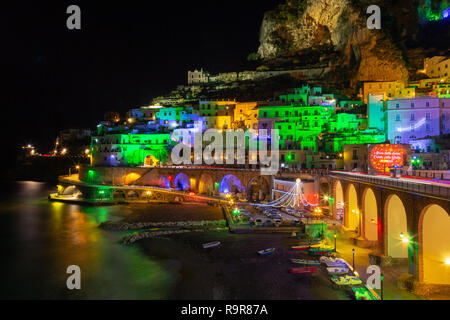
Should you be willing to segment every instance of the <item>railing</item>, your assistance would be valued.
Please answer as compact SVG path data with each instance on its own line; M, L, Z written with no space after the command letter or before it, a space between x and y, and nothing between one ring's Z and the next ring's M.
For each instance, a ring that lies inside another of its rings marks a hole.
M450 199L450 185L446 185L444 184L440 185L434 182L428 182L405 180L401 178L397 178L379 177L371 175L366 175L343 172L331 171L330 175L335 177L348 179L370 183L382 186L390 187L412 192L431 195L440 197L444 197L446 200Z

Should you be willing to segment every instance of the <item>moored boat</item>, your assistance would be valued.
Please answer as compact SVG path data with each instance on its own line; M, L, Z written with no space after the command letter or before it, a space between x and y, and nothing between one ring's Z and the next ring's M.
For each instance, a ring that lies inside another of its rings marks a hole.
M335 284L340 286L353 285L357 285L362 284L362 280L355 276L337 276L335 275L331 277L331 281Z
M209 248L215 247L220 245L220 242L218 241L214 242L206 243L202 244L202 245L204 249Z
M327 270L329 274L334 275L343 275L347 274L350 270L348 268L344 267L327 267Z
M266 249L258 251L258 254L261 255L266 255L274 252L275 250L275 248L269 248L267 249Z
M320 264L320 262L316 260L299 259L291 259L292 262L298 264L308 265L315 266L319 266Z
M290 273L295 274L307 274L316 273L317 271L317 267L315 266L309 266L309 267L291 268L289 270Z

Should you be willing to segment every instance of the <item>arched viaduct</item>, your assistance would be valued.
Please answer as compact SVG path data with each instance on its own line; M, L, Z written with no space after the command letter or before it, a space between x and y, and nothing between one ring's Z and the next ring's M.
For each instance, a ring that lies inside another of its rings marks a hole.
M443 184L430 183L365 175L361 175L341 172L331 172L326 178L320 177L321 181L326 187L321 188L321 198L323 198L322 189L329 196L333 214L338 219L341 212L344 229L355 232L354 237L358 245L371 245L380 256L388 261L401 262L408 262L410 273L420 282L450 286L450 186Z

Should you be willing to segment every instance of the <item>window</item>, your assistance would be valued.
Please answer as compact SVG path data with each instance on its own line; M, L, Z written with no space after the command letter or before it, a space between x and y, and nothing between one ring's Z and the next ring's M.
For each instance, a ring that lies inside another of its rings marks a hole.
M414 108L414 103L411 103L411 108Z
M395 119L395 121L401 121L400 114L396 114Z
M431 114L430 113L426 113L426 120L431 120Z
M399 104L397 102L396 106L397 110L399 108Z
M426 132L430 132L431 131L431 127L430 124L426 124Z
M415 114L413 113L410 114L410 119L411 121L415 121Z
M429 102L427 101L426 103L426 107L429 107Z

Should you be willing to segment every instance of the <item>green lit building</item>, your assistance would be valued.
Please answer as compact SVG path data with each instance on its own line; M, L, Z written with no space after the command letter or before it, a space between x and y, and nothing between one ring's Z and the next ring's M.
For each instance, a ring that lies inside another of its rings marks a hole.
M124 133L106 134L102 136L95 136L91 138L91 165L94 166L153 166L167 161L169 155L167 149L170 143L170 133L144 133L140 134Z

